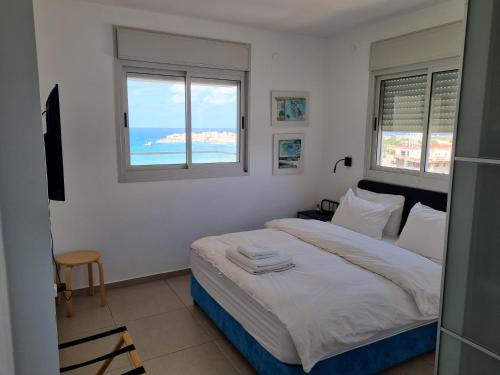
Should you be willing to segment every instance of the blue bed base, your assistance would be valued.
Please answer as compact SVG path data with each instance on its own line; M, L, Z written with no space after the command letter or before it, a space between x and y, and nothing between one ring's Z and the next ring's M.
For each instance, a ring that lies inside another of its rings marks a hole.
M407 331L380 341L348 351L317 363L309 373L311 375L357 375L374 374L411 358L433 350L436 345L437 323L432 323L427 325ZM260 375L301 375L306 374L301 365L292 365L281 362L273 356L263 347L244 329L242 325L220 306L199 283L193 275L191 281L191 293L194 300L224 334L228 339L252 365Z

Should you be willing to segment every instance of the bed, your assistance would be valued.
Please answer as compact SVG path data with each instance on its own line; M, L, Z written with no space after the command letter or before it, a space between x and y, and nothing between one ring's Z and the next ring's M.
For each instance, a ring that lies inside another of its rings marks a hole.
M376 241L328 223L295 219L284 219L268 222L265 229L203 238L193 243L191 254L192 279L191 294L196 304L205 312L232 343L261 375L282 374L369 374L377 372L434 349L436 342L440 266L415 257L394 246L390 241ZM294 257L298 267L288 271L257 276L248 274L231 263L223 256L226 248L246 243L283 248ZM401 229L412 206L417 202L445 211L447 194L365 180L358 182L360 188L380 193L405 195L405 199ZM349 252L341 253L342 248L350 248ZM386 256L386 260L378 259L381 255Z

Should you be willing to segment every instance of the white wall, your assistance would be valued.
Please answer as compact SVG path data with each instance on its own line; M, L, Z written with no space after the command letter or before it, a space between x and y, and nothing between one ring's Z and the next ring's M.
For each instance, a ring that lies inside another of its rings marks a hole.
M397 36L463 19L465 7L464 0L454 0L420 10L390 18L376 23L349 30L330 38L328 44L328 58L327 99L325 119L326 123L324 145L326 151L323 178L320 195L337 199L350 187L355 186L364 175L365 151L369 86L369 56L371 42ZM353 166L349 168L339 167L336 174L331 173L334 162L347 155L353 156Z
M295 215L297 210L312 207L318 197L318 182L321 174L326 52L326 40L261 30L194 19L66 0L34 0L41 90L44 99L54 83L60 83L63 146L67 203L51 203L54 240L57 253L78 248L96 248L102 250L107 282L189 267L189 243L205 235L258 228L269 219ZM112 24L251 43L252 51L250 110L250 176L230 178L118 184L117 177L115 119L114 105ZM292 176L272 176L272 133L276 130L270 127L270 89L309 90L311 97L311 121L306 133L305 156L305 174ZM83 269L77 274L75 285L82 286L86 277Z
M464 0L455 0L346 31L327 40L268 31L189 18L67 0L34 0L42 98L46 96L53 84L60 83L63 129L63 141L67 202L51 204L56 252L82 248L97 248L103 252L108 282L188 267L189 243L202 236L261 227L265 221L275 217L294 216L297 210L311 207L319 197L337 198L364 176L365 140L369 75L369 51L371 42L463 19ZM246 177L121 184L117 182L116 144L113 81L113 59L112 28L113 24L252 43L252 66L250 102L250 176ZM306 157L305 174L297 176L272 176L272 133L276 130L270 127L270 93L272 89L310 90L311 94L311 125L306 131ZM353 156L353 168L340 167L335 175L331 173L334 161L346 155ZM85 272L81 269L76 278L76 286L83 286Z

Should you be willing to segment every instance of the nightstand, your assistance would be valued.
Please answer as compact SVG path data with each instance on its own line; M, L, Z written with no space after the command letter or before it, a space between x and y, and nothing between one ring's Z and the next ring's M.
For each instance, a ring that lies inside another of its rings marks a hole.
M326 222L331 220L334 214L336 209L338 206L338 202L325 199L323 199L320 206L321 210L311 210L301 211L297 213L297 218L308 219L312 219Z

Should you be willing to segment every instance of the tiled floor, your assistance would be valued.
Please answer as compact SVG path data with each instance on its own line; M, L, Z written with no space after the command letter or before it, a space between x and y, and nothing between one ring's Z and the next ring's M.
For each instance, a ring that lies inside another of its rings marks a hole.
M64 303L58 306L58 325L60 342L66 341L100 332L117 326L126 325L134 341L148 374L153 375L169 375L173 374L190 375L229 375L256 374L252 367L224 337L199 308L194 306L189 291L189 275L185 275L133 286L107 290L107 306L100 308L98 296L74 296L74 317L66 318L64 312ZM112 350L117 338L111 337L98 343L86 344L76 348L69 348L61 351L60 361L62 366L92 358L99 354ZM433 374L434 354L428 354L384 372L389 375L400 375ZM114 360L106 374L113 375L121 374L131 368L127 356L121 356ZM99 364L85 370L77 370L67 373L72 375L95 374Z

